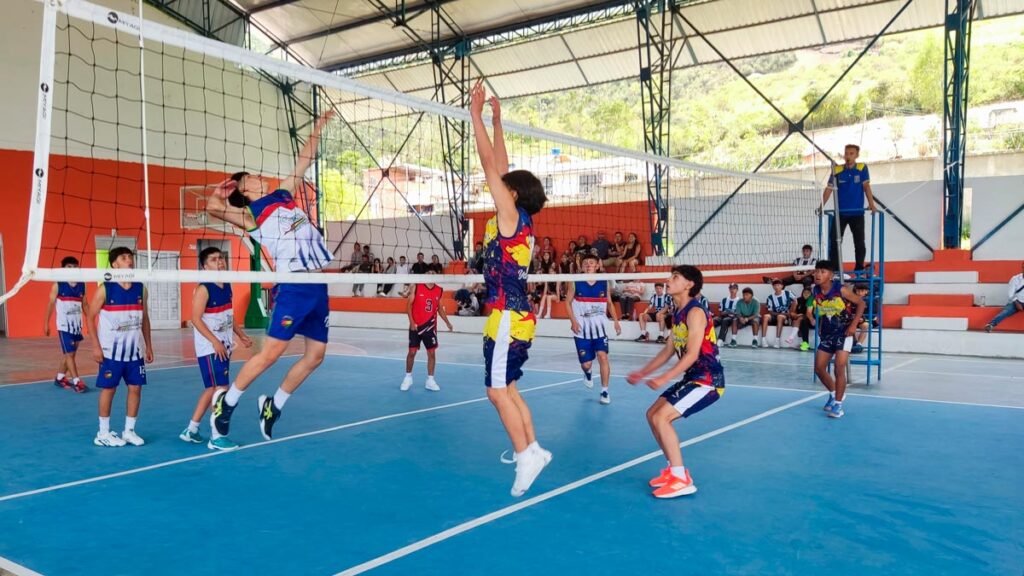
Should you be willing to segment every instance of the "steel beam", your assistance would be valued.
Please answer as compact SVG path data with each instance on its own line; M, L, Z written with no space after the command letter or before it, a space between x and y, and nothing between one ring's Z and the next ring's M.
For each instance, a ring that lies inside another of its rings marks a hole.
M944 87L943 140L944 160L944 213L943 244L946 249L960 248L963 225L964 179L967 142L966 140L970 51L970 34L976 6L976 0L946 0Z

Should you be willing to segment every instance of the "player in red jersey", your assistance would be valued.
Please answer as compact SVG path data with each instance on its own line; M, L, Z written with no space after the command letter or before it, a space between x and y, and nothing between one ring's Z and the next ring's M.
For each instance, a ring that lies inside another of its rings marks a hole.
M407 301L407 312L409 319L409 346L406 362L406 373L399 390L408 391L413 383L412 373L414 361L421 344L426 348L428 359L427 370L428 374L425 386L426 390L435 391L441 390L434 378L436 358L435 352L438 345L437 332L437 318L439 313L451 332L453 328L441 303L443 289L434 283L416 284ZM433 270L426 274L435 274Z

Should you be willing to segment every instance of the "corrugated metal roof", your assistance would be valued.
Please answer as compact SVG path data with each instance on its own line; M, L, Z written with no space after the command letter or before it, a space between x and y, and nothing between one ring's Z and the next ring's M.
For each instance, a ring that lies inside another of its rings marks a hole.
M906 0L706 0L683 5L681 13L730 59L870 38L879 32ZM475 50L471 55L472 74L485 76L497 95L505 98L567 89L636 77L639 70L637 25L634 16L626 15L617 20ZM379 21L291 45L307 60L318 65L358 59L417 45L404 30L381 16L379 10L365 0L300 0L259 12L253 17L283 39L300 38L336 25L345 25L375 17ZM465 34L590 4L583 0L552 2L548 0L448 0L443 8ZM429 98L433 97L434 69L428 60L404 67L380 70L359 77L366 82ZM889 29L890 33L939 26L944 22L946 0L914 0ZM678 68L720 61L720 57L679 19L676 24L688 39L676 64ZM1024 13L1024 0L979 0L976 17L987 18ZM409 26L429 39L430 14L416 17ZM265 4L267 0L237 0L245 9ZM419 4L410 0L410 8Z

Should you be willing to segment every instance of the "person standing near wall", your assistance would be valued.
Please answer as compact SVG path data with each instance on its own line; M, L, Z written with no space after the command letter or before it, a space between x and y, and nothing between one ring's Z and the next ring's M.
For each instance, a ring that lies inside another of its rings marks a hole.
M833 221L833 227L829 234L830 242L830 260L835 263L837 273L841 273L842 264L839 255L839 245L847 227L851 230L854 242L855 254L855 272L865 272L866 247L865 242L864 208L865 200L871 212L877 212L870 182L870 177L867 165L856 161L860 150L859 145L847 144L844 150L844 164L834 166L828 185L825 190L822 202L818 209L818 214L826 206L833 192L837 195L838 207L836 217Z

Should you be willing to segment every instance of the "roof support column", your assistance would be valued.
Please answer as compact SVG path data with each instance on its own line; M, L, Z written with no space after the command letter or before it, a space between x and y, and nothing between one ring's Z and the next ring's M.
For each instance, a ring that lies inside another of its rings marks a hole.
M963 225L964 182L965 171L970 43L970 32L977 2L973 0L946 0L947 13L945 23L944 108L943 120L944 136L943 146L944 154L944 211L943 246L948 249L960 248Z

